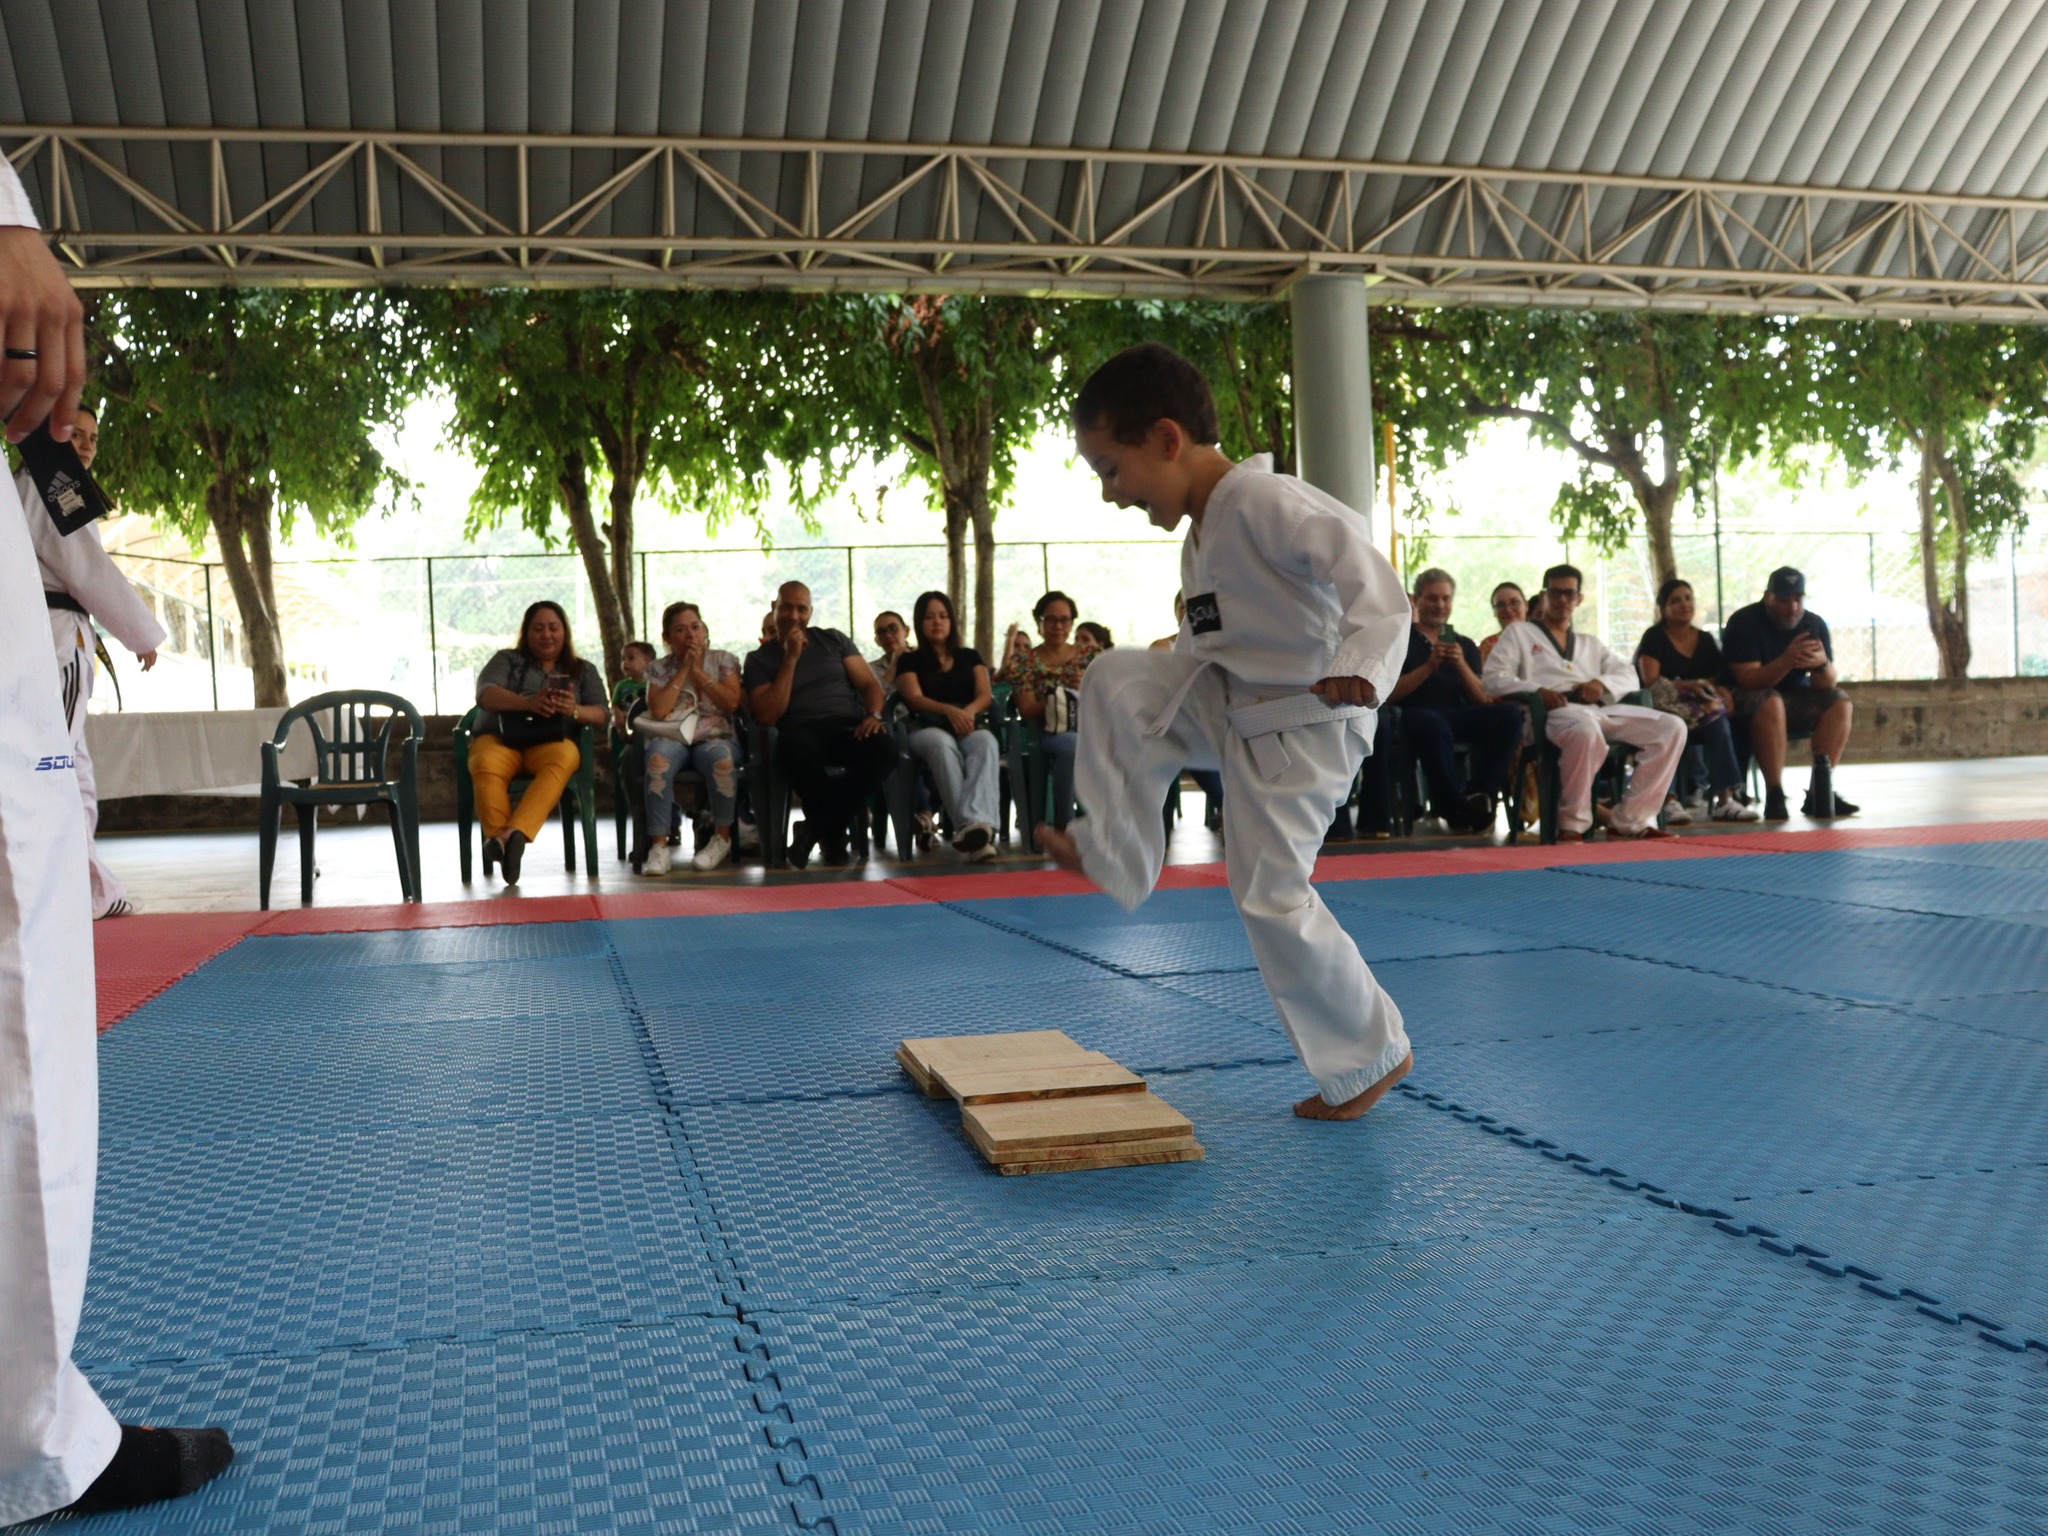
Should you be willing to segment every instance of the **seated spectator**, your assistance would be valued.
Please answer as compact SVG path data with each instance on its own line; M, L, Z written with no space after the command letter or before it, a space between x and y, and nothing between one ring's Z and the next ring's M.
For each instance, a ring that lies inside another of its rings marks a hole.
M1032 649L1029 635L1023 625L1013 624L1008 627L1004 641L1002 671L1006 672L1022 657L1028 657Z
M635 705L645 699L647 693L646 672L657 656L654 647L646 641L635 640L626 642L621 654L622 677L612 692L612 726L622 734L628 731L631 712Z
M641 873L647 876L667 875L672 866L667 834L675 815L674 775L687 768L700 774L707 788L713 834L691 861L698 871L716 870L731 855L736 835L738 752L732 718L742 703L740 663L730 652L710 648L708 630L696 604L678 601L663 610L663 636L668 652L647 671L648 710L639 735L645 762L645 802L650 841ZM669 734L663 727L680 728L682 734Z
M1711 819L1726 822L1754 822L1761 813L1740 797L1742 777L1731 726L1732 695L1721 683L1725 665L1715 637L1693 625L1697 606L1691 585L1673 577L1661 585L1657 599L1659 622L1644 633L1636 654L1637 671L1660 707L1688 724L1688 747L1700 749L1706 761ZM1667 823L1685 824L1692 817L1674 797L1667 797L1665 812Z
M576 734L578 725L605 725L609 715L602 674L575 655L565 609L544 599L527 608L515 646L495 653L479 673L476 694L478 711L468 752L486 875L498 864L508 885L518 883L524 847L539 834L582 761ZM510 804L510 782L521 775L531 779L516 808Z
M918 644L899 658L896 675L899 696L913 714L907 748L932 776L941 803L953 825L952 847L974 861L996 858L996 829L1000 814L1000 750L994 734L977 728L977 717L994 703L988 669L981 655L971 647L956 644L958 633L950 600L943 592L922 593L913 608Z
M759 635L759 643L766 644L777 639L779 631L778 626L778 608L771 607L764 616Z
M1612 834L1629 839L1670 836L1655 822L1685 746L1686 730L1680 719L1655 709L1618 702L1638 684L1633 668L1595 636L1576 631L1571 620L1583 596L1583 577L1576 567L1561 564L1544 573L1544 619L1510 624L1503 630L1482 674L1485 691L1493 698L1534 692L1546 707L1546 734L1562 755L1558 820L1560 841L1580 841L1592 824L1592 785L1614 739L1638 748L1638 759L1627 793L1612 817Z
M840 631L811 626L812 600L807 585L787 581L778 591L776 634L747 657L742 676L750 711L757 723L779 729L775 765L801 798L807 815L792 835L788 857L793 868L804 869L814 848L822 850L824 862L837 868L849 862L853 824L896 766L900 754L882 721L883 691L853 641Z
M1074 815L1075 701L1085 670L1096 654L1074 645L1070 638L1076 618L1076 606L1065 593L1055 590L1044 593L1032 610L1043 640L1039 646L1026 648L1009 662L1002 679L1012 685L1020 715L1041 727L1039 742L1049 764L1052 782L1052 815L1055 828L1064 828Z
M1510 624L1523 621L1532 617L1523 589L1513 582L1501 582L1490 595L1490 604L1497 626L1496 633L1483 638L1478 644L1478 651L1482 665L1489 657L1500 636Z
M869 665L885 695L895 686L895 669L909 642L909 628L901 615L890 609L877 615L873 623L873 635L880 652Z
M1860 809L1832 792L1832 770L1846 751L1854 715L1850 696L1837 685L1830 630L1823 619L1805 609L1803 573L1789 566L1771 572L1763 599L1731 614L1723 630L1722 653L1734 683L1735 716L1747 729L1749 744L1766 785L1765 821L1789 819L1781 780L1790 735L1811 735L1814 772L1801 811L1816 820L1852 816Z
M1174 633L1156 639L1150 643L1148 650L1171 651L1178 641L1181 629L1185 624L1185 597L1182 591L1177 590L1174 596L1172 605L1177 628Z
M1521 745L1525 715L1518 706L1493 701L1481 683L1478 646L1449 626L1456 584L1447 571L1431 568L1417 576L1413 594L1415 615L1402 674L1389 692L1388 703L1401 706L1400 729L1428 784L1432 810L1457 832L1477 832L1493 826L1493 797L1504 787ZM1462 744L1474 748L1471 777L1462 783L1453 746Z
M1075 626L1075 644L1081 649L1098 652L1114 649L1113 633L1104 625L1091 621L1082 621Z

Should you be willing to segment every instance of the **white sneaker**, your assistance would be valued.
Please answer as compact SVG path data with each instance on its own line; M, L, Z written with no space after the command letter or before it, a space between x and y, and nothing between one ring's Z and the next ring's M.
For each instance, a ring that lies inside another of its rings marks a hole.
M142 910L140 903L130 898L115 898L103 909L94 915L95 921L134 915Z
M1731 794L1723 797L1714 804L1711 813L1712 819L1719 822L1759 822L1763 818L1761 809Z
M737 845L741 851L756 852L760 850L760 837L758 827L754 823L741 821L737 827Z
M692 861L693 867L700 872L714 870L724 863L732 851L732 842L723 835L715 833L710 840L697 852Z
M1690 824L1694 819L1692 814L1676 796L1667 796L1663 809L1663 820L1666 825L1681 826Z
M657 842L647 851L641 872L643 876L656 877L667 875L671 871L672 857L670 848L665 839Z

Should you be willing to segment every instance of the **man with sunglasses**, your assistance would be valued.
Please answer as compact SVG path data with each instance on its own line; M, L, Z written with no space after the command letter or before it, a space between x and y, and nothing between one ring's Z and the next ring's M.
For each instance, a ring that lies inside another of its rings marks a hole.
M1546 708L1546 734L1561 753L1561 783L1558 816L1560 842L1580 842L1592 824L1591 786L1614 740L1638 749L1637 763L1621 805L1615 811L1611 831L1618 838L1668 837L1655 821L1686 745L1687 730L1679 716L1618 702L1639 684L1632 664L1595 637L1575 630L1571 620L1583 597L1583 575L1572 565L1557 565L1545 572L1543 618L1508 625L1487 660L1482 681L1490 698L1536 693Z

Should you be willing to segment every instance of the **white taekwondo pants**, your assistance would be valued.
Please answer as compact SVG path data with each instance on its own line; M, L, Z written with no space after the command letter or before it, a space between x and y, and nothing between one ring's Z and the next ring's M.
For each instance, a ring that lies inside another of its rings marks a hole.
M1081 693L1075 790L1086 815L1071 824L1088 877L1129 911L1150 895L1164 863L1166 836L1161 809L1173 780L1186 768L1219 769L1223 779L1223 830L1230 888L1271 999L1288 1035L1327 1103L1343 1103L1385 1076L1410 1053L1402 1016L1310 883L1314 862L1337 805L1346 797L1370 743L1373 716L1341 718L1275 733L1286 762L1270 775L1262 772L1247 741L1229 726L1226 673L1191 657L1168 652L1116 650L1101 654L1085 673ZM1159 715L1184 688L1180 708L1164 731L1151 731Z
M1643 706L1616 704L1597 707L1574 703L1547 712L1546 735L1560 750L1559 829L1582 833L1592 825L1591 792L1593 781L1607 757L1610 739L1638 748L1639 755L1627 792L1613 815L1616 830L1636 833L1656 821L1689 737L1685 723L1676 715Z
M42 626L23 626L16 647L0 647L0 1525L32 1518L74 1501L109 1463L119 1443L119 1426L70 1358L84 1294L92 1228L97 1144L95 984L83 813L51 654L42 650ZM13 481L0 475L0 611L26 615L42 602L37 566Z
M78 790L83 809L91 883L92 914L96 917L128 894L124 883L104 864L96 843L97 801L96 779L86 741L87 706L93 694L97 669L95 632L88 617L66 610L50 610L49 615L59 674L60 703L65 712Z

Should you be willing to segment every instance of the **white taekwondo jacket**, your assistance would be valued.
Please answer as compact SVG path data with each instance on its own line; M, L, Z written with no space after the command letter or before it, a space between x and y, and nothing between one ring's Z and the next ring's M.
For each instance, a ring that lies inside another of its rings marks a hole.
M1182 547L1181 574L1187 613L1174 650L1222 668L1230 678L1231 726L1248 739L1303 725L1369 713L1364 707L1330 707L1306 690L1325 677L1357 676L1369 681L1382 701L1395 683L1406 649L1412 609L1395 571L1370 541L1367 519L1301 479L1273 473L1271 455L1259 455L1237 464L1211 491L1200 526L1191 528ZM1154 729L1163 730L1178 710L1184 684Z
M1569 634L1569 655L1560 652L1549 634L1532 621L1520 621L1506 627L1486 661L1481 686L1493 698L1548 689L1564 694L1588 681L1599 681L1608 692L1604 704L1616 704L1624 695L1642 687L1633 665L1594 636L1574 629Z

